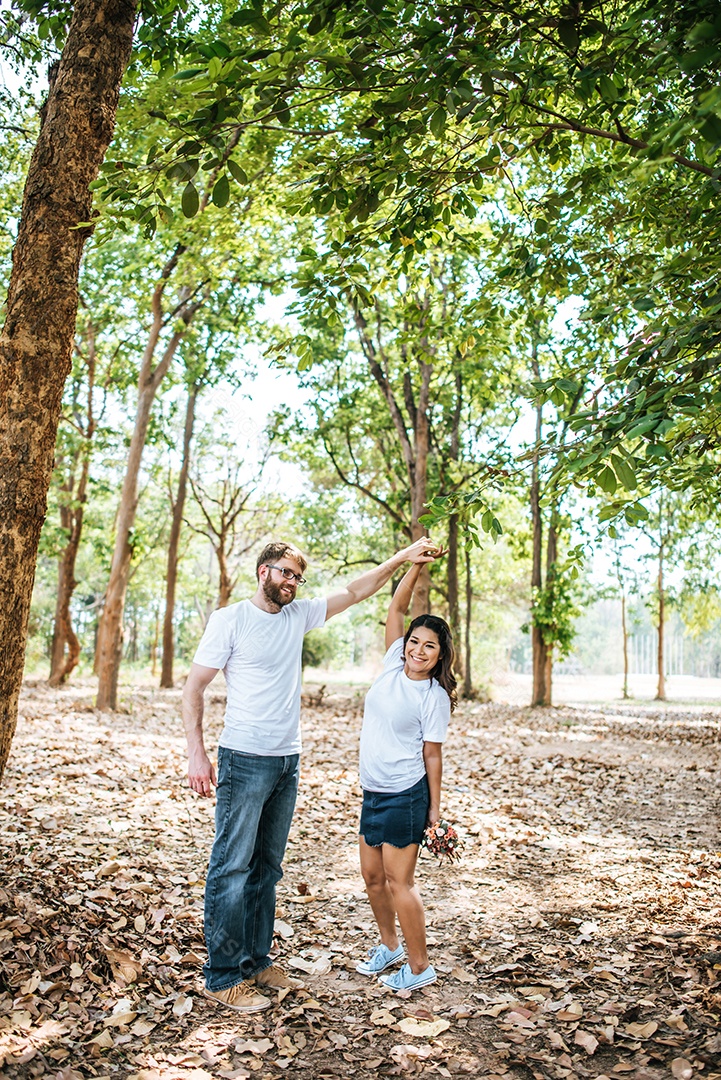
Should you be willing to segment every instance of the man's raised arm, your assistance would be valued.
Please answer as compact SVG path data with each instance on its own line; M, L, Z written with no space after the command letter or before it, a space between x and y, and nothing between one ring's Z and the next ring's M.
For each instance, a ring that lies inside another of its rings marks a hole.
M411 545L399 551L383 563L369 570L344 588L328 597L327 602L326 619L333 617L357 603L373 595L387 583L395 572L408 561L415 563L431 563L441 550L430 538L422 537Z

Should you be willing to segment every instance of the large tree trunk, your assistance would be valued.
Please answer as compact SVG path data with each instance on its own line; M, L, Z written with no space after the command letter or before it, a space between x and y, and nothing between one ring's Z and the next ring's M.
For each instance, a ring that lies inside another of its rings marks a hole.
M194 386L189 389L186 409L182 459L177 494L172 507L172 519L168 551L165 606L162 645L162 661L160 686L164 688L173 688L174 638L174 612L177 578L179 542L187 490L188 475L190 462L190 450L192 441L198 388Z
M663 541L659 544L657 584L658 592L658 631L657 664L658 676L657 691L655 700L666 701L664 641L665 617L664 554L664 546Z
M7 299L6 318L0 343L0 641L0 779L6 763L15 729L30 606L40 532L45 515L63 387L70 368L78 298L77 286L81 255L88 232L76 226L92 217L92 202L89 185L95 179L112 136L121 80L130 55L136 7L135 0L77 0L67 39L44 110L43 121L28 171Z

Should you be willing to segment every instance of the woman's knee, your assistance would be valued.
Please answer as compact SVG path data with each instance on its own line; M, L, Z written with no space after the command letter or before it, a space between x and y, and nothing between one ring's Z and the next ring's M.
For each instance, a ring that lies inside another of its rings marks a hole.
M405 874L401 875L395 874L391 871L386 871L385 878L390 889L394 895L401 893L411 892L415 887L414 876Z
M386 885L386 878L385 874L374 869L363 870L362 874L365 886L368 891L376 891L385 889Z

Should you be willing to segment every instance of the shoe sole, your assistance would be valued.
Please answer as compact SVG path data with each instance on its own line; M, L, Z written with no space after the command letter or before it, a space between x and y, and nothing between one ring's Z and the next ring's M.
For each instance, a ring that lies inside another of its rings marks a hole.
M218 998L211 992L204 990L203 996L217 1005L224 1007L243 1014L250 1014L263 1011L271 1006L271 1002L268 998L263 1004L259 1003L254 1005L235 1005L225 1002Z
M390 986L389 983L382 979L378 980L383 986L392 990L395 992L400 992L406 990L411 991L429 986L437 981L437 976L435 973L432 977L422 982L414 982L413 986L399 987Z
M382 967L371 970L366 970L362 963L357 965L356 966L355 971L359 973L370 977L378 975L389 968L405 961L405 954L388 962Z

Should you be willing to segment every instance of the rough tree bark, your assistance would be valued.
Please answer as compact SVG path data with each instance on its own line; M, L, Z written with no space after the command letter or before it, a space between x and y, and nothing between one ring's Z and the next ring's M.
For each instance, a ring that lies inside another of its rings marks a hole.
M132 533L136 516L139 496L138 487L141 464L153 402L181 341L203 300L194 298L189 288L181 289L180 301L173 313L178 323L166 345L160 360L154 365L155 354L166 319L162 305L165 288L183 250L179 246L166 264L155 288L152 300L152 324L141 363L138 380L138 403L116 522L115 541L110 573L98 638L96 665L98 684L96 707L101 710L114 710L117 706L117 691L122 652L123 618L132 558Z
M193 435L198 386L194 384L188 391L185 420L182 459L176 498L172 502L172 517L168 551L166 582L165 607L162 642L162 660L160 684L161 688L173 688L174 638L174 610L178 563L179 559L178 552L187 488L191 446Z
M88 185L96 178L112 136L121 82L130 54L136 9L135 0L77 0L65 45L43 111L42 124L28 170L8 292L5 322L0 340L0 641L0 779L6 764L15 730L29 612L40 532L45 517L63 387L70 368L78 300L77 286L81 255L88 233L76 225L91 218L92 200Z

